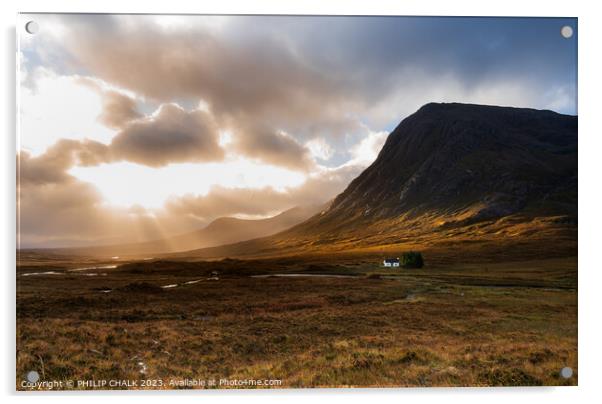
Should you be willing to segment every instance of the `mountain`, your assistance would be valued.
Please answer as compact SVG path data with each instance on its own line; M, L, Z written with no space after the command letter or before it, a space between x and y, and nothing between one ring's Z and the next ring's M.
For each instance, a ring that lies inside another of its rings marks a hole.
M325 208L327 205L309 205L311 206L296 207L292 208L272 217L263 219L242 219L230 217L224 217L216 219L202 229L164 239L138 243L69 249L71 254L116 256L135 255L148 255L153 256L159 254L197 249L233 243L271 235L282 231L302 222Z
M531 242L547 244L560 240L576 249L577 197L577 117L543 110L451 103L441 104L430 103L424 106L400 123L388 137L376 160L338 195L327 210L290 229L271 237L223 247L194 252L203 256L262 253L278 251L303 252L335 249L341 250L379 246L408 246L491 241L495 244Z
M325 208L325 205L312 205L301 207L294 207L270 218L262 219L242 219L230 217L224 217L213 220L207 227L200 230L159 241L158 243L168 246L168 251L183 251L198 248L216 246L271 235L282 231L302 222ZM157 243L146 243L149 251L159 251Z

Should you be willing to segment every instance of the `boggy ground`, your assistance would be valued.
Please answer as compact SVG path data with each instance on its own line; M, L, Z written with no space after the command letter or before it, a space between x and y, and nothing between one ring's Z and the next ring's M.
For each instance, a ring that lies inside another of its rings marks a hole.
M16 380L18 390L28 371L36 370L43 380L162 380L162 388L171 388L169 380L204 379L223 379L279 379L283 383L275 387L577 385L577 258L561 258L501 263L431 264L420 270L394 270L379 268L376 257L297 257L250 261L226 260L209 262L151 261L121 263L115 268L92 268L73 272L80 267L111 266L111 262L85 262L81 259L21 254L17 271L17 361ZM261 274L353 274L356 277L253 277ZM575 371L572 377L564 380L558 372L567 365Z

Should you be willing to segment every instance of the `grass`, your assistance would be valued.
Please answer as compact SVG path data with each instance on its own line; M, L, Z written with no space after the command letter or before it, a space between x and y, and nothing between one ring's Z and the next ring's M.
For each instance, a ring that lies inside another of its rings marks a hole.
M576 258L565 258L499 263L446 264L444 258L433 257L422 270L381 269L371 255L322 258L298 257L247 261L229 260L208 262L152 261L127 263L116 268L82 271L99 275L87 276L73 272L58 275L20 276L23 272L48 271L42 256L21 260L17 269L17 389L29 370L37 370L44 380L103 379L280 379L283 387L305 387L577 385L577 325ZM252 278L252 274L285 273L304 273L356 274L355 278ZM57 272L79 265L74 259L54 260L48 262ZM559 376L560 368L571 366L575 375L566 381ZM212 271L218 271L218 280L210 280ZM178 287L160 288L171 283Z

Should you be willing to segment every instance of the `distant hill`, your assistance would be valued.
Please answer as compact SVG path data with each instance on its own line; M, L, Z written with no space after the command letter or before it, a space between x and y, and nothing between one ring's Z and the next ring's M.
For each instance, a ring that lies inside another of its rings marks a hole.
M296 207L292 208L272 217L264 219L241 219L229 217L218 218L201 230L170 238L160 242L169 246L169 250L182 251L203 247L217 246L274 234L292 227L306 220L326 207L325 205L310 205L312 206ZM150 248L155 249L156 246L151 243Z
M122 256L134 255L138 256L145 255L152 256L172 252L184 251L233 243L271 235L282 231L302 222L328 206L326 205L310 205L312 206L296 207L292 208L272 217L264 219L243 219L228 217L218 218L202 229L168 238L149 242L68 249L60 249L72 254L91 255Z
M501 248L505 244L529 243L555 248L576 249L577 201L577 117L558 114L552 111L466 104L432 104L425 106L401 122L388 138L374 163L351 182L344 192L338 195L327 210L288 230L273 236L227 246L189 252L201 256L226 256L354 249L379 246L401 248L415 245L424 246L491 242Z

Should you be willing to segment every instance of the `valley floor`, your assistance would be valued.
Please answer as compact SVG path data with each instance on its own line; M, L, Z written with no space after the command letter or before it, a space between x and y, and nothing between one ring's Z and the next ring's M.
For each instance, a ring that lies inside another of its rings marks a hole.
M17 389L28 390L22 383L29 371L34 370L46 381L91 380L130 380L139 383L131 388L186 388L186 380L215 380L217 388L232 387L233 380L276 380L271 387L327 387L577 385L577 258L500 263L433 266L417 270L383 269L374 258L316 259L289 258L249 261L227 260L211 262L142 261L117 265L62 259L21 257L17 270ZM353 277L259 276L272 274L320 274L349 275ZM563 367L573 368L573 376L565 380L559 373ZM152 380L150 386L141 386L142 380Z

